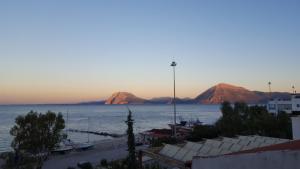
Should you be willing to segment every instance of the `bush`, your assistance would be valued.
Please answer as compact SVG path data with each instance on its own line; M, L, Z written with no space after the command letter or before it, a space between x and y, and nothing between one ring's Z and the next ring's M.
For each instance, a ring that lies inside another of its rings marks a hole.
M107 167L108 165L108 163L106 159L102 159L100 163L101 166L103 167Z
M217 128L213 125L199 125L194 127L192 132L190 136L188 138L189 141L200 141L204 139L204 138L206 139L210 139L218 137L220 133Z
M166 168L162 168L158 163L154 163L152 164L148 164L143 167L143 169L168 169Z
M156 139L152 139L150 142L151 147L160 147L164 145L162 144L176 144L177 142L178 141L174 138L170 137L168 138L162 138Z
M8 152L10 153L6 153L4 158L5 162L6 163L2 166L0 166L1 167L4 169L13 169L17 168L24 169L34 169L39 168L39 164L36 158L31 157L26 154L21 153L17 154L13 152Z
M82 163L78 163L77 166L81 169L93 169L93 167L91 163L89 162L80 162Z

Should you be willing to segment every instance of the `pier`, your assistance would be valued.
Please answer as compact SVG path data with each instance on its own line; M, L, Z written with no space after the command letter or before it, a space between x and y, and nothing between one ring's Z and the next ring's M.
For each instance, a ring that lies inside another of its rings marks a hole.
M127 134L119 134L104 132L91 131L85 130L73 129L69 129L66 131L70 132L83 133L98 135L105 136L109 136L115 138L119 138L124 136Z

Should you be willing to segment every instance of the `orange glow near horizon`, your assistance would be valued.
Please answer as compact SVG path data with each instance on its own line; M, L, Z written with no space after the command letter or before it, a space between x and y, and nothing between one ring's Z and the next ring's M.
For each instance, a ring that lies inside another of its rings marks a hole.
M23 87L15 86L1 86L0 100L0 104L53 104L70 103L74 103L90 101L96 101L105 100L115 92L123 91L129 92L139 97L146 99L150 99L156 97L163 97L172 96L173 92L168 85L163 85L161 86L157 85L153 85L150 87L139 87L138 85L124 88L119 90L117 86L108 86L105 88L100 88L97 86L75 86L71 87L45 86L40 86L36 85L31 87L27 86L21 86ZM177 90L177 97L183 98L185 97L194 98L212 86L200 86L199 88L195 85L190 85L179 83Z

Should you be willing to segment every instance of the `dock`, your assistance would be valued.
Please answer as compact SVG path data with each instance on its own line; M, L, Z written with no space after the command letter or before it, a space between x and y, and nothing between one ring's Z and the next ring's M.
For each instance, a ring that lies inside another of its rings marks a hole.
M114 138L119 138L124 136L127 134L119 134L104 132L91 131L85 130L73 129L69 129L66 131L70 132L83 133L84 133L96 135L107 136Z

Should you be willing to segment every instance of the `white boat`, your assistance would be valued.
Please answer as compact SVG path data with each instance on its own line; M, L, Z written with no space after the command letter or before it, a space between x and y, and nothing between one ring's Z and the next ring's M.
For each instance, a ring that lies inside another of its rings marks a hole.
M52 149L52 153L59 153L64 154L65 153L73 150L73 146L61 144L60 143L59 147L58 147L53 150Z
M66 146L70 146L74 148L72 149L79 150L86 150L92 148L94 145L93 144L88 142L84 143L78 143L74 142L69 139L65 139L67 140L63 140L63 144Z
M94 147L94 145L88 142L86 143L79 143L74 145L74 148L77 150L86 150L90 149Z

